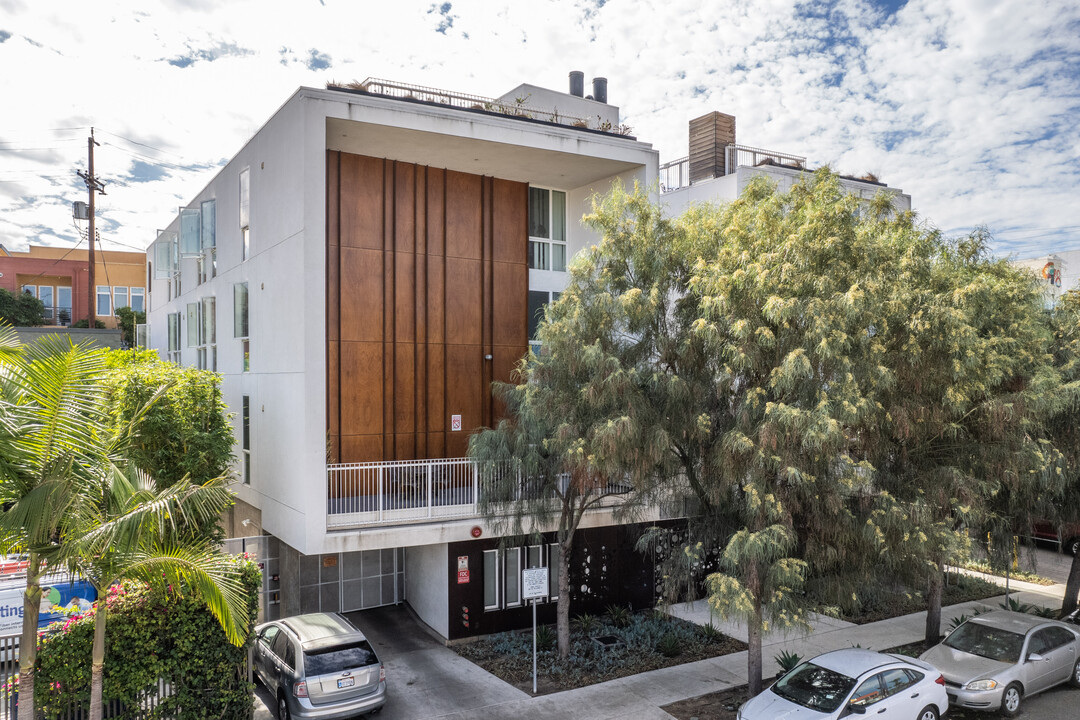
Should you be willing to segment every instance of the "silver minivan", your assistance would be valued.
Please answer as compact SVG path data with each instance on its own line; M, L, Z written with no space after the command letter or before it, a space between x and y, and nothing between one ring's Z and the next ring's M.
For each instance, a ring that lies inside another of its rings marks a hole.
M364 634L348 619L336 613L312 613L282 619L257 626L253 662L258 678L275 698L279 720L297 719L344 720L380 710L386 700L385 669Z

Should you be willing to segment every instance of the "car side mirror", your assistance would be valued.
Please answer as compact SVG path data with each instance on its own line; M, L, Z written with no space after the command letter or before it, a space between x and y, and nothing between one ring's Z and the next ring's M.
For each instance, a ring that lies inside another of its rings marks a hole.
M866 707L862 705L848 704L848 714L856 714L861 715L866 713Z
M1038 653L1029 653L1027 660L1029 662L1043 662L1046 658L1042 655Z

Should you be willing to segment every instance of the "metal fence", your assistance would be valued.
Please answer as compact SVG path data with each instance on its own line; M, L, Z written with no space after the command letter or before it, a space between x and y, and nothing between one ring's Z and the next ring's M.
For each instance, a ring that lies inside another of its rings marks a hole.
M660 192L664 193L679 189L690 185L689 174L689 158L685 157L659 165L659 174Z

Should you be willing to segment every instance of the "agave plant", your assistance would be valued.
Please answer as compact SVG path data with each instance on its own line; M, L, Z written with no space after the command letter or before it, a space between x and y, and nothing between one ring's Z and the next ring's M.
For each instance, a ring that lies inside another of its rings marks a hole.
M801 663L803 658L798 654L784 650L782 650L779 654L775 655L774 659L781 670L779 674L784 674L793 669Z

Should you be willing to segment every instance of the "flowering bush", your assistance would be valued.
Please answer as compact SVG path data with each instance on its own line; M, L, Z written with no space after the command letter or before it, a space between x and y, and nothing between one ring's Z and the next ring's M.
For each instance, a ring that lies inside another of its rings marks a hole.
M247 717L252 704L252 688L246 679L247 643L240 647L231 646L220 626L203 602L188 592L181 596L170 589L156 589L139 583L127 582L109 589L105 595L108 611L103 689L105 703L115 700L130 707L136 705L140 694L163 679L171 683L174 692L144 717L189 719ZM53 623L44 630L35 685L36 702L47 718L56 717L73 705L86 706L89 699L95 608ZM250 624L254 624L261 581L258 568L249 559L235 559L247 594Z

